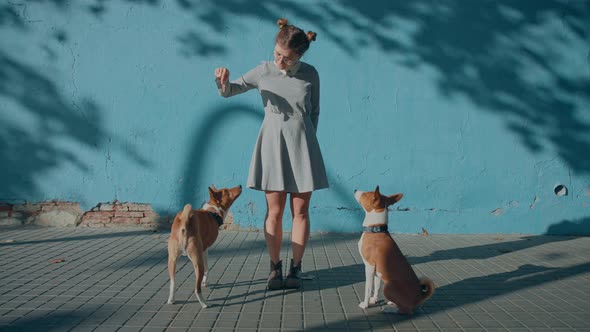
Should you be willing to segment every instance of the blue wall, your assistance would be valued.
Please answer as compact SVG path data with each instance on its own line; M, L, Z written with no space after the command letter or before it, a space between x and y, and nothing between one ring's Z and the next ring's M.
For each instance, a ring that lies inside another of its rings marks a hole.
M362 214L352 196L353 189L370 190L379 184L383 193L404 192L404 198L390 213L390 223L397 232L466 233L590 234L590 1L391 1L159 0L110 1L18 0L0 3L0 201L15 202L57 199L81 202L83 209L111 200L151 203L160 214L173 214L187 202L200 205L206 198L208 185L227 186L245 184L250 157L263 114L259 95L255 91L229 99L218 97L213 80L214 67L228 66L234 79L263 60L271 60L277 17L287 17L294 24L319 34L304 60L316 66L323 82L319 134L332 188L314 193L311 212L312 230L359 231ZM232 210L241 227L261 228L266 205L262 193L247 189ZM567 185L568 195L559 197L554 194L555 185Z

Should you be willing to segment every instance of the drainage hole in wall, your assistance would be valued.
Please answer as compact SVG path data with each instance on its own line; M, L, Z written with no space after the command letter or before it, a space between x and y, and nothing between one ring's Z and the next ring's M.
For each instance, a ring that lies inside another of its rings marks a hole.
M561 185L557 185L554 189L554 192L556 196L566 196L567 194L567 188L566 186L559 184Z

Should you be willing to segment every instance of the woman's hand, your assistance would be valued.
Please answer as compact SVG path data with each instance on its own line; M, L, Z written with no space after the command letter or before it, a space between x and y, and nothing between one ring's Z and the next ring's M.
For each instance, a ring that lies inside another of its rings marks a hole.
M229 75L230 73L228 69L224 67L219 67L215 69L215 75L216 79L220 80L222 87L222 91L225 91L225 86L227 82L229 79Z

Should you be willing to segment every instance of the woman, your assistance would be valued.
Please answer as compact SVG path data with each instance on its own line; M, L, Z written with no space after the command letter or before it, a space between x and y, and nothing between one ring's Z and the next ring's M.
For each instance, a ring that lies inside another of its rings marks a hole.
M264 62L248 72L240 78L229 82L229 70L223 67L215 69L216 82L221 96L228 97L256 88L261 93L265 114L253 153L249 171L247 186L254 189L264 191L267 204L264 232L269 253L271 270L267 283L267 289L300 288L301 261L309 235L309 207L312 191L329 187L319 144L316 137L319 112L319 76L314 67L299 60L316 38L316 32L306 32L288 23L287 19L279 19L277 23L280 29L275 39L274 62ZM280 253L282 237L282 219L288 195L290 199L290 206L293 217L293 224L291 241L293 254L289 271L283 286L282 264Z

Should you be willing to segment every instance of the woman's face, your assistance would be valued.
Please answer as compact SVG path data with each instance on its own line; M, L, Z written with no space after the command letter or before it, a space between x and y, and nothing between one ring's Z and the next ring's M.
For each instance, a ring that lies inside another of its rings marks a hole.
M294 64L298 61L300 57L295 51L288 48L283 47L279 44L275 44L274 53L274 57L275 63L280 70L285 70Z

